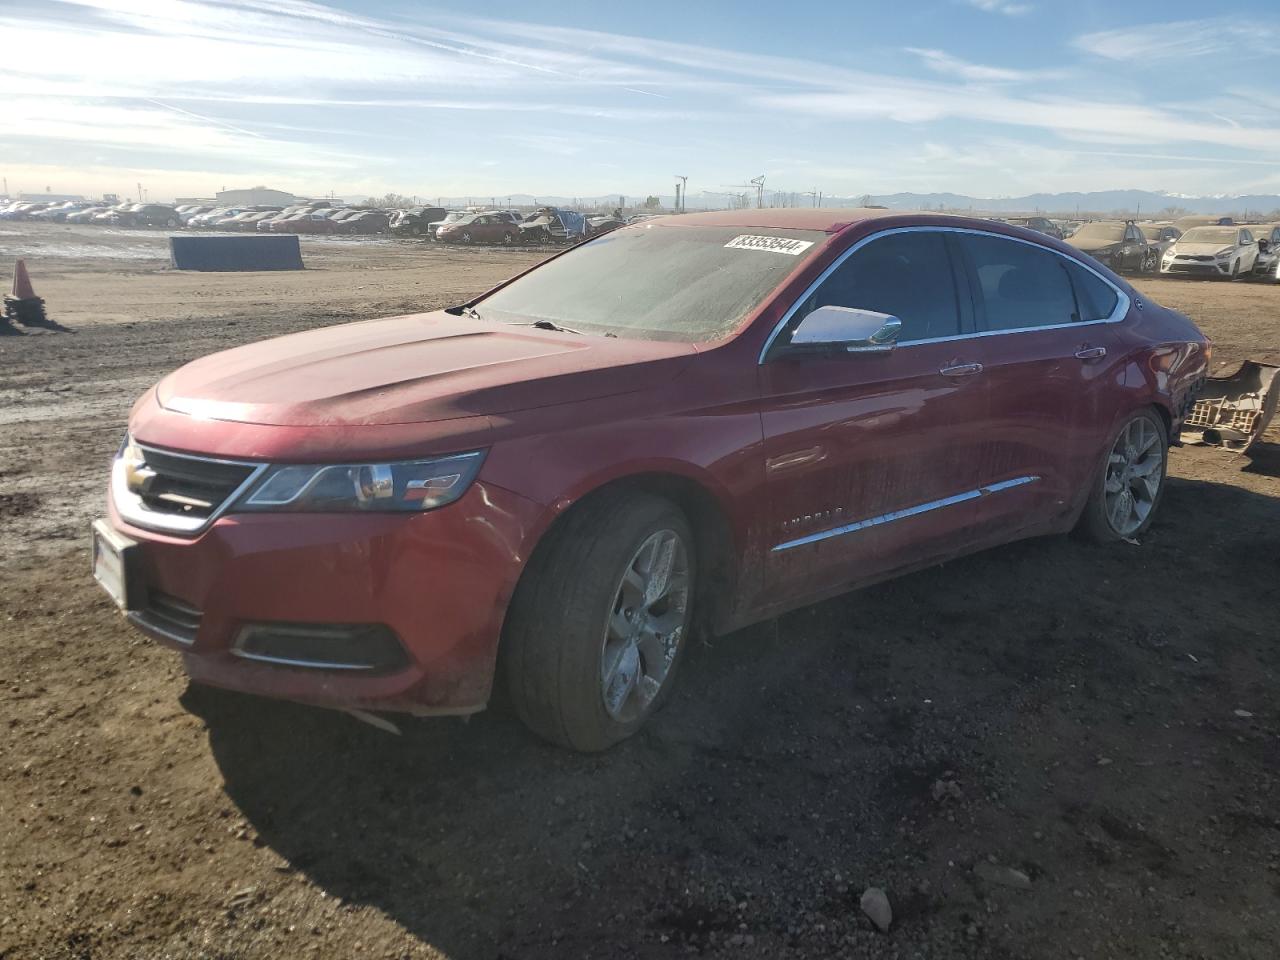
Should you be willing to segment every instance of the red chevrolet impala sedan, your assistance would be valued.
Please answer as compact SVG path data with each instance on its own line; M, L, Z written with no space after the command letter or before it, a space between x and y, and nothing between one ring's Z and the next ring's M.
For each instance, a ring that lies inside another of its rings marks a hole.
M575 748L598 751L636 731L668 694L691 631L721 633L868 583L1019 538L1078 529L1099 542L1140 536L1160 503L1169 444L1205 375L1210 345L1193 324L1062 242L997 222L885 211L788 209L713 213L649 220L578 245L458 308L318 329L205 357L174 372L138 400L111 473L108 518L95 523L95 574L137 627L180 652L194 682L355 711L464 714L483 709L500 674L521 717L540 735Z

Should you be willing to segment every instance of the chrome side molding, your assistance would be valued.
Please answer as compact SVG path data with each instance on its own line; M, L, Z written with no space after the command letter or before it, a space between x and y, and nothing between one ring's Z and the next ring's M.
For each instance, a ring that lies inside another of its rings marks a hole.
M926 513L939 509L977 499L984 496L1036 482L1041 478L1037 476L1025 476L990 484L944 498L905 508L780 543L772 548L772 553L777 553Z

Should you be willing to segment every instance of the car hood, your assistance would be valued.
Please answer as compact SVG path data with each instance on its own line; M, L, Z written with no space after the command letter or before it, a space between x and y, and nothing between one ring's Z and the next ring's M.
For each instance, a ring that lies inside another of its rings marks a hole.
M1124 245L1124 241L1108 241L1089 238L1069 238L1066 242L1085 253L1105 252L1114 250Z
M473 416L492 416L556 404L575 403L645 389L654 390L676 376L696 350L693 344L615 339L522 328L435 312L341 325L283 337L214 354L180 368L157 386L157 400L166 409L206 419L285 426L421 423Z
M1234 250L1234 246L1229 243L1190 243L1178 242L1172 247L1170 252L1181 255L1204 256L1214 256L1221 252Z

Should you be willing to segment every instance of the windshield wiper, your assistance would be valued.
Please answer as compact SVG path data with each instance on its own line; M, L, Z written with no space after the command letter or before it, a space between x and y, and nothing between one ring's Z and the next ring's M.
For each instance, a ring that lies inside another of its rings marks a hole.
M484 319L474 306L467 304L461 304L444 309L445 312L455 316L466 316L472 319L479 320Z
M529 323L513 324L519 326L528 326L540 329L562 332L580 335L585 335L581 331L564 326L547 319L540 319Z

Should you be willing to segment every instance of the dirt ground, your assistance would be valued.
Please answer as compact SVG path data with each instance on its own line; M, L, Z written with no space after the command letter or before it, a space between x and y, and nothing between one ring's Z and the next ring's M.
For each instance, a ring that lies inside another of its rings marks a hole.
M1064 537L1022 542L826 603L691 649L676 696L641 736L599 757L578 757L537 742L500 708L470 720L409 721L398 738L337 714L188 687L175 656L133 633L88 576L87 522L101 512L106 468L134 398L168 369L215 349L301 328L453 303L545 255L529 250L444 249L427 243L304 240L304 274L196 275L167 271L162 237L146 233L0 225L0 269L22 254L59 330L0 338L0 823L0 959L9 960L326 958L797 957L947 958L1275 958L1280 937L1280 433L1247 458L1194 447L1174 451L1163 513L1141 544L1099 549ZM1230 367L1244 356L1280 360L1280 287L1149 279L1138 284L1152 298L1187 312L1217 341L1217 362ZM883 887L895 913L890 933L876 932L858 906L865 887Z

